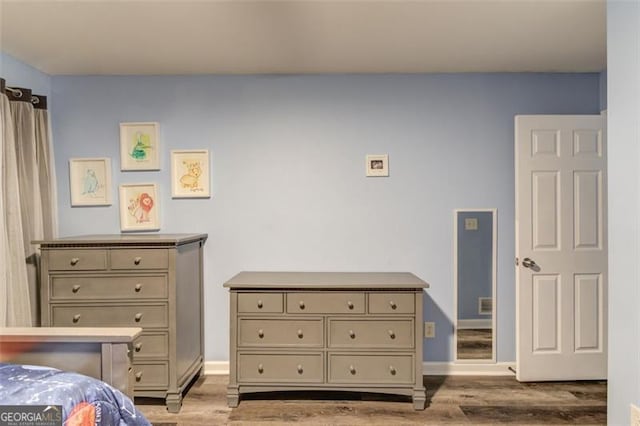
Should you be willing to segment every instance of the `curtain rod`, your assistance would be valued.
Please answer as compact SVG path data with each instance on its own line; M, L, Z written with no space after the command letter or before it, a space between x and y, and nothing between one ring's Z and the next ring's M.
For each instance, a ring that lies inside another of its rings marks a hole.
M20 101L29 102L33 105L35 109L47 110L47 97L39 95L32 94L31 89L12 87L6 86L6 81L2 78L0 78L0 91L7 94L10 100L16 101Z

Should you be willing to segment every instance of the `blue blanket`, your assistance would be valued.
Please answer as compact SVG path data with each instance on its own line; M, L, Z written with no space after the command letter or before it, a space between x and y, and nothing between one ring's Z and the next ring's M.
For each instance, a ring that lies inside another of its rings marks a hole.
M67 372L47 367L19 365L0 363L0 405L62 405L62 414L63 424L70 425L100 425L109 426L116 425L149 426L150 424L145 418L135 407L131 399L116 389L99 380L79 374Z

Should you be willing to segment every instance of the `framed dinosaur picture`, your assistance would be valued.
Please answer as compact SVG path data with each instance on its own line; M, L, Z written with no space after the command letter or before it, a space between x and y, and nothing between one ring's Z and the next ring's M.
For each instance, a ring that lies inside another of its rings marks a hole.
M172 198L210 198L210 178L209 155L208 150L202 149L200 150L171 150L171 164Z
M120 198L120 213L121 231L125 232L130 231L151 231L160 229L159 218L158 193L157 185L153 183L137 183L133 184L123 184L119 186Z
M120 144L121 166L121 171L142 170L160 170L158 130L159 125L155 122L134 122L130 123L120 123Z
M111 205L111 195L112 191L111 180L111 162L110 158L71 158L69 161L69 173L71 204L73 206L90 206Z

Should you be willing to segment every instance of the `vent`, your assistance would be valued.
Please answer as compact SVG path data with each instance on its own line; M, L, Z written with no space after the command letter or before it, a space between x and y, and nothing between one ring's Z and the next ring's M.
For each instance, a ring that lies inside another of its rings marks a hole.
M493 305L491 297L480 297L479 299L478 297L479 314L484 315L491 315L492 313L492 305Z

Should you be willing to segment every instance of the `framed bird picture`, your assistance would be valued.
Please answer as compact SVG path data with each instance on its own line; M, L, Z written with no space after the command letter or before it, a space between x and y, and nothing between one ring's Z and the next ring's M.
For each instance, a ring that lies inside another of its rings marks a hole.
M159 219L158 194L157 185L153 183L138 183L134 184L123 184L119 186L120 204L120 213L121 231L125 232L130 231L154 231L160 229Z
M111 162L110 158L71 158L69 161L69 171L71 206L92 206L111 205L111 195L112 191L111 182Z

